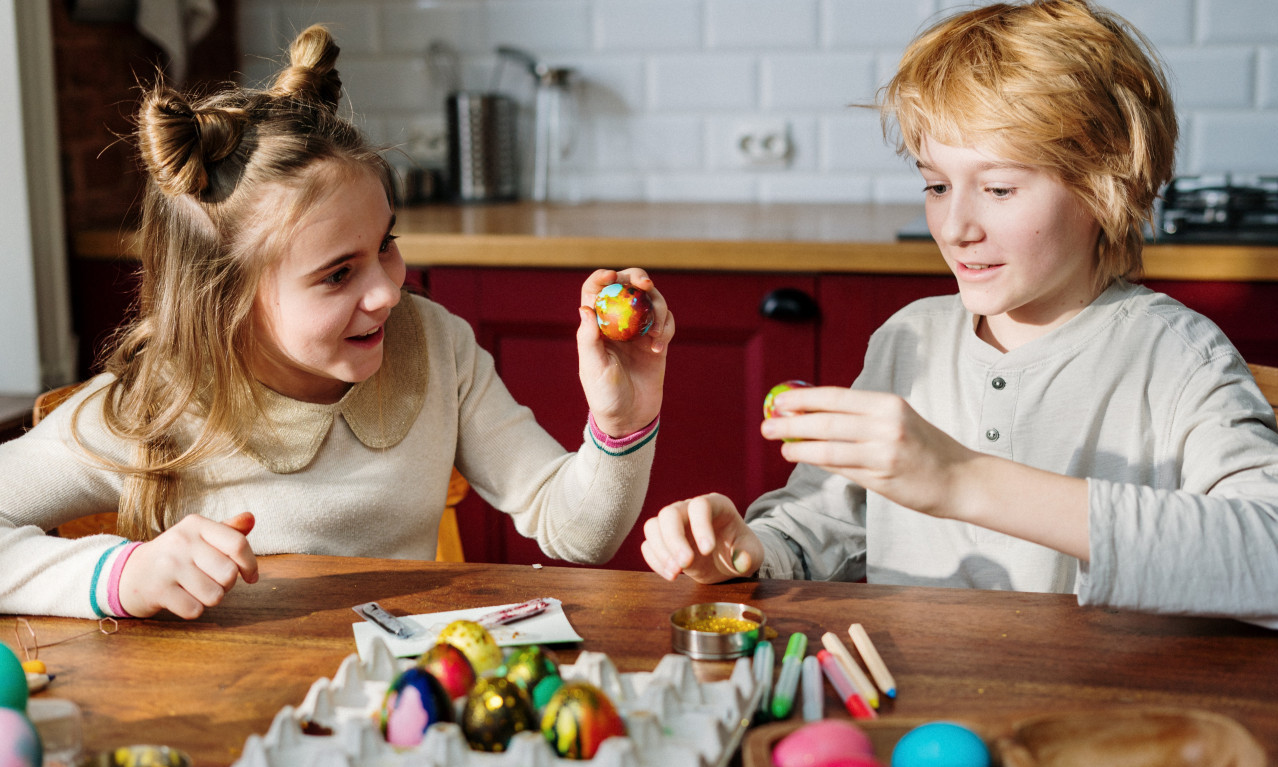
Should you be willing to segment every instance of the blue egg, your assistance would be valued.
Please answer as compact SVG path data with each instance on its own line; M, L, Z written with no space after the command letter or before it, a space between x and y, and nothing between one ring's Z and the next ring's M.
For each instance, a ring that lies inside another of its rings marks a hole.
M23 713L10 708L0 708L0 765L20 767L41 767L43 760L42 743L34 726Z
M440 721L452 721L454 717L451 700L443 686L432 674L418 667L411 667L400 674L389 687L382 703L379 719L381 731L387 742L395 746L415 746L421 742L427 729Z
M921 725L909 731L896 743L891 758L891 767L990 767L991 757L988 748L980 736L964 726L948 722L933 722Z

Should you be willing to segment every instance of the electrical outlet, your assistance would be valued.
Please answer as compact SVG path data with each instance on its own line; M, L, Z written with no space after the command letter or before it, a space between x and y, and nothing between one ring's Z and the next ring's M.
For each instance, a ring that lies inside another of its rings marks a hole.
M793 150L788 123L784 120L759 120L738 123L731 132L731 155L741 167L784 167L789 163Z

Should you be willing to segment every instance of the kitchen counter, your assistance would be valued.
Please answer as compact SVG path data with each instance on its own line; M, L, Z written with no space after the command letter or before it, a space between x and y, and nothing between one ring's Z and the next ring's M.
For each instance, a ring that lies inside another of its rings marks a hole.
M774 272L948 274L933 242L925 240L898 241L895 234L919 217L922 206L853 204L601 203L566 205L519 202L506 204L417 206L399 210L396 231L404 258L412 266L470 266L564 268L638 265L650 270L696 270ZM1278 281L1278 247L1249 245L1151 244L1145 249L1146 277L1154 279L1244 281ZM75 236L75 253L82 258L112 258L130 253L130 233L91 230Z

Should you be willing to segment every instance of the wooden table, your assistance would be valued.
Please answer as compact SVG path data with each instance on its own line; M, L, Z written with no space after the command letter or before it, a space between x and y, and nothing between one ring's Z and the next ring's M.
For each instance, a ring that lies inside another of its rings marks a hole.
M583 643L555 649L563 662L572 662L582 648L607 653L621 672L650 670L671 649L667 616L678 607L705 601L743 601L764 609L782 644L794 630L806 633L813 653L826 629L844 636L850 622L864 623L898 682L899 698L884 703L883 717L986 718L1142 705L1203 708L1235 718L1264 745L1272 761L1278 754L1278 634L1233 621L1171 618L1079 608L1072 596L764 580L701 586L684 577L671 584L650 573L563 567L433 563L291 555L262 558L260 583L235 588L224 603L194 622L166 619L121 621L116 634L88 633L94 622L42 617L30 619L43 643L83 634L39 653L57 677L44 695L72 699L85 711L85 745L95 749L158 741L187 750L197 765L228 765L236 760L249 734L265 732L281 707L300 704L315 679L334 676L342 660L354 651L352 606L372 599L399 615L509 603L539 596L558 596ZM704 679L725 677L729 663L696 663ZM0 634L12 647L16 617L2 616Z

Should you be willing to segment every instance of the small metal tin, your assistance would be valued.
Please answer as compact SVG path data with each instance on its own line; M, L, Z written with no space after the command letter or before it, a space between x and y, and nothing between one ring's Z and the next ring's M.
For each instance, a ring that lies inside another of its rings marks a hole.
M670 619L673 650L697 660L727 660L745 656L752 652L763 633L767 618L763 612L747 604L722 602L696 604L682 608L671 614ZM726 633L689 629L689 625L701 619L726 618L752 621L758 625L751 630Z
M76 767L191 767L192 763L190 757L182 751L167 746L145 745L132 745L103 751L85 756L76 762Z

